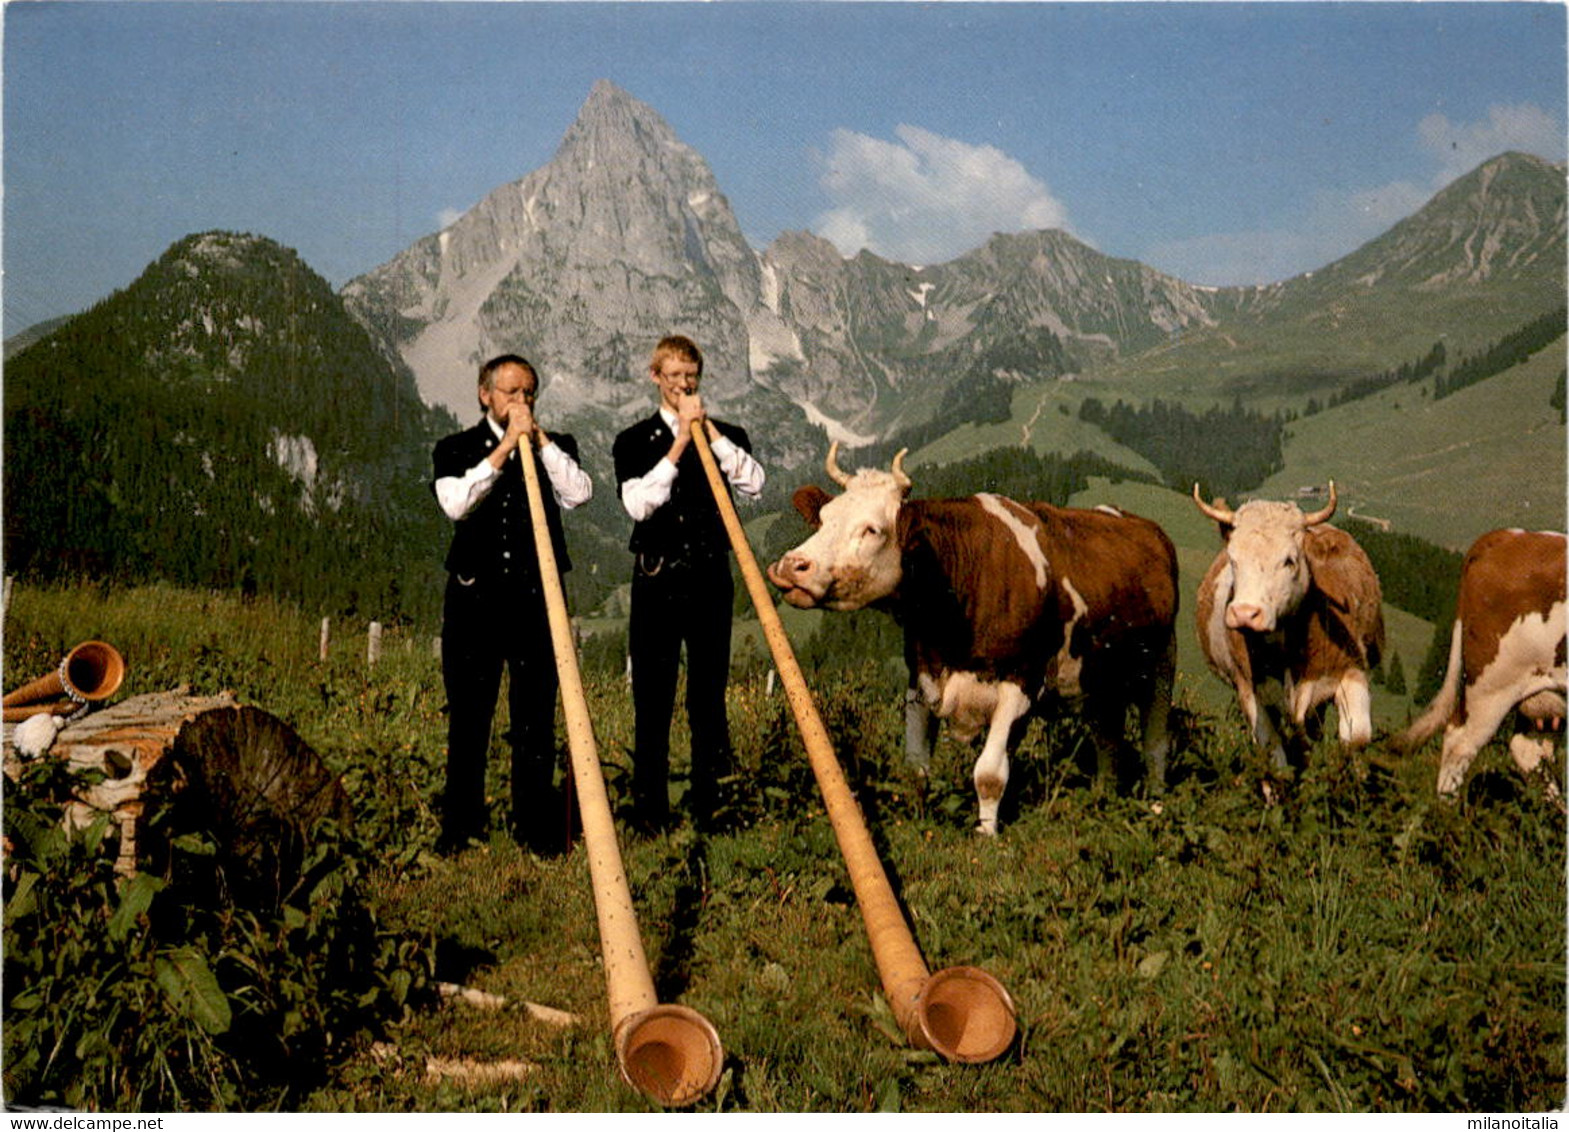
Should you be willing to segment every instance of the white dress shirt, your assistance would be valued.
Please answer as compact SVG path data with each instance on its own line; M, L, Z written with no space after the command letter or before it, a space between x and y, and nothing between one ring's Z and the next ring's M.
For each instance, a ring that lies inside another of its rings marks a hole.
M621 500L626 511L635 522L641 522L669 500L678 472L677 466L666 457L661 458L647 474L626 480L621 487ZM761 495L766 474L753 455L721 434L710 445L715 462L730 484L743 496L755 499ZM661 404L658 412L673 435L678 433L679 417Z
M443 477L435 481L435 494L444 513L454 521L464 518L487 496L501 474L486 457L461 476ZM588 474L552 440L538 451L557 502L563 510L570 510L588 501L592 495L592 482ZM499 441L505 436L504 430L487 414L485 420ZM531 443L523 440L518 448L508 455L508 461L516 459L523 443Z

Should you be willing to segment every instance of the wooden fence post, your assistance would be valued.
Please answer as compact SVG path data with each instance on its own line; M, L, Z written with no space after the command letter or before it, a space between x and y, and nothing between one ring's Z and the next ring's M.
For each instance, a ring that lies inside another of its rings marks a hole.
M381 652L382 627L380 623L372 620L369 624L367 648L367 666L373 666L379 661Z
M330 624L330 618L324 616L321 620L319 642L319 657L322 662L327 660L329 652Z

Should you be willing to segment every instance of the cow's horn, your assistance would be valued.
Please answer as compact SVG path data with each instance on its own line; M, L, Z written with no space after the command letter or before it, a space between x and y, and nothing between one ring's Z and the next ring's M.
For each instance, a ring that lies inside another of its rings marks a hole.
M841 487L848 487L851 477L840 468L837 461L838 441L833 440L830 445L825 464L828 476Z
M903 468L903 461L909 450L908 448L903 448L894 456L891 467L892 474L896 482L902 491L907 493L913 485L910 478Z
M1328 483L1328 501L1325 507L1318 511L1304 516L1304 522L1306 526L1312 526L1326 522L1336 511L1338 499L1334 481L1331 479Z
M1231 509L1204 502L1200 494L1199 483L1195 483L1193 489L1193 499L1201 512L1216 522L1226 526L1234 525L1235 515Z

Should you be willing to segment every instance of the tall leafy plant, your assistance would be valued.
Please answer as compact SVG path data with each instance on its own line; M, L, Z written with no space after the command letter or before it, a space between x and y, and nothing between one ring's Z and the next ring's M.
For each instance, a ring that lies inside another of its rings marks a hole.
M424 939L385 932L359 895L368 854L329 822L316 829L297 881L273 907L247 908L213 896L224 890L213 839L197 832L170 836L163 874L117 875L106 814L79 829L67 826L61 801L80 781L58 759L44 758L24 767L8 795L3 827L11 846L4 886L4 1086L7 1105L60 1105L83 1110L223 1111L286 1108L322 1082L333 1061L394 1021L430 987L433 952Z

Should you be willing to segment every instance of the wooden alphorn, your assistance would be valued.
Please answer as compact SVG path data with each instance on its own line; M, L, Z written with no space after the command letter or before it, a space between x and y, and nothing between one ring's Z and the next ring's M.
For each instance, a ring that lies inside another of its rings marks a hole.
M525 440L516 452L523 469L560 688L582 828L582 843L587 853L599 929L613 1040L620 1072L627 1082L663 1106L691 1106L711 1092L720 1078L724 1054L715 1028L700 1013L683 1005L659 1004L638 930L629 886L623 867L572 636L562 584L546 519L532 442Z
M934 974L929 971L895 897L862 816L833 751L830 737L817 711L761 571L756 562L710 448L703 421L695 423L692 434L740 568L776 664L853 885L886 996L905 1034L917 1048L931 1049L949 1061L976 1063L994 1060L1010 1047L1016 1032L1016 1013L1010 995L994 977L976 967L948 967Z
M79 644L64 657L56 670L33 680L4 696L2 708L5 722L16 721L47 712L70 714L106 699L119 690L127 668L121 655L113 646L101 641L91 640Z

